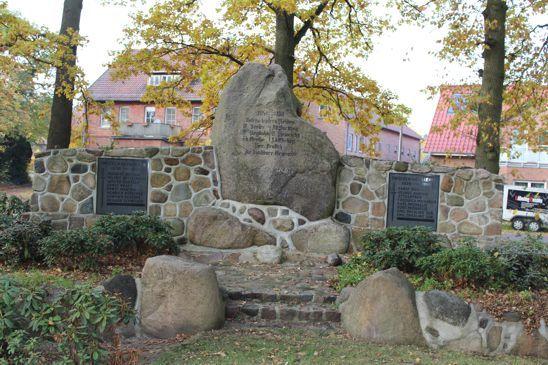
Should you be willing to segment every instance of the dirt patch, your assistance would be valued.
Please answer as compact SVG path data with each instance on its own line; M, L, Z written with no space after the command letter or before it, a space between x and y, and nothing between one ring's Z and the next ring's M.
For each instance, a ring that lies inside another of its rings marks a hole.
M31 198L32 192L32 186L31 184L19 185L0 183L0 192L4 192L8 195L14 195L18 197L23 200L28 200Z

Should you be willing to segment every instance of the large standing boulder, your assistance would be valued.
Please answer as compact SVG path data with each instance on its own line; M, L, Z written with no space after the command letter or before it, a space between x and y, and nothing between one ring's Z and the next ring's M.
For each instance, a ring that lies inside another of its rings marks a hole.
M222 94L213 125L212 141L216 149L223 198L246 203L287 206L311 220L317 220L331 216L335 203L335 186L339 159L339 155L329 138L321 131L297 115L298 103L288 85L287 79L281 67L275 64L268 67L257 63L248 63L232 78Z
M411 284L399 270L393 268L388 270L377 272L357 285L345 302L341 304L341 318L343 327L352 335L372 342L394 344L424 344L424 340L421 332L415 299L415 293Z
M238 218L223 210L211 207L201 207L194 210L188 220L188 237L191 242L197 245L225 249L246 248L252 246L276 245L276 238L262 230L247 224L242 223Z
M198 331L214 329L222 327L225 316L225 307L214 270L211 266L198 263L174 256L163 255L147 259L143 269L141 283L142 287L141 304L141 324L144 331L149 335L160 338L170 338L179 333L193 333Z
M350 233L347 227L335 222L331 219L327 219L307 226L291 234L291 239L296 249L300 251L305 252L320 254L343 253L347 252L350 240Z

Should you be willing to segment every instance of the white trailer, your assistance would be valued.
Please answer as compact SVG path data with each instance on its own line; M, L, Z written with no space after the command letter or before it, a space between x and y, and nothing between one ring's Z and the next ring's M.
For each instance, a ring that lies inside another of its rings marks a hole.
M527 188L511 185L504 186L503 207L503 220L512 222L512 227L517 230L522 230L527 229L533 232L540 231L543 226L548 228L548 190L539 188Z

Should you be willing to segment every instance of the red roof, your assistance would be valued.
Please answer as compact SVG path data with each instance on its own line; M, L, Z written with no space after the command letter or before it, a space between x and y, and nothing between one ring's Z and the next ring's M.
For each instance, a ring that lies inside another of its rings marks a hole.
M101 101L140 101L146 90L149 76L143 72L136 75L132 75L123 80L116 80L112 79L113 69L108 69L90 86L89 90L94 100ZM193 90L188 92L180 91L183 97L189 100L198 100L201 98L198 94L201 85L193 85Z
M467 94L466 87L460 86L446 86L441 89L439 101L431 124L431 128L426 140L424 151L431 154L475 155L476 145L477 126L463 122L456 128L452 128L450 122L453 117L449 110L451 106L451 98L456 94Z

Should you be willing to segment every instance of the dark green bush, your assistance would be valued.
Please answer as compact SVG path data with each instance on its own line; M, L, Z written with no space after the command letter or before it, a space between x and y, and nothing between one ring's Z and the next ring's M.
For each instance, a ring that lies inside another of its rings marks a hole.
M49 234L51 231L51 225L49 221L35 222L29 221L13 220L9 226L4 229L0 230L0 261L11 265L20 264L29 261L40 261L41 257L38 250L38 241Z
M0 279L0 364L98 364L107 362L108 352L104 349L105 333L111 330L117 324L131 320L132 314L119 299L107 295L87 285L77 285L72 288L48 287L41 285L33 285L25 284L4 274Z
M54 266L56 265L68 268L79 268L83 270L89 270L97 267L103 257L113 251L113 243L109 236L103 234L98 232L92 228L82 228L65 231L56 231L38 241L39 254L43 257L47 265Z
M417 271L417 261L421 258L429 256L437 252L441 249L440 242L440 237L427 228L423 227L391 227L383 230L375 231L370 231L363 236L362 243L365 257L377 270L382 270L395 267L405 272L413 272Z
M105 215L100 217L95 223L93 228L97 233L109 236L113 243L115 252L130 250L141 252L147 249L152 249L157 253L170 253L174 254L178 253L178 246L174 241L171 234L172 229L169 223L162 221L159 217L148 215L145 213L137 213L130 215Z
M27 171L28 165L32 156L32 149L30 144L26 137L15 131L8 134L0 134L0 176L4 182L10 182L16 184L24 184L30 181Z
M491 255L497 257L502 264L504 268L501 274L502 278L506 284L519 290L538 289L546 289L548 286L548 250L545 244L541 240L531 237L524 242L518 241L499 247L488 250Z
M442 250L427 257L420 258L417 263L422 273L441 282L451 280L457 285L461 286L466 285L470 285L478 287L488 286L497 287L502 285L501 276L504 268L502 263L496 257L485 251L470 244L465 244L457 248L447 248Z
M7 228L25 212L29 211L29 206L28 202L25 202L16 196L9 196L2 192L0 192L0 230Z

